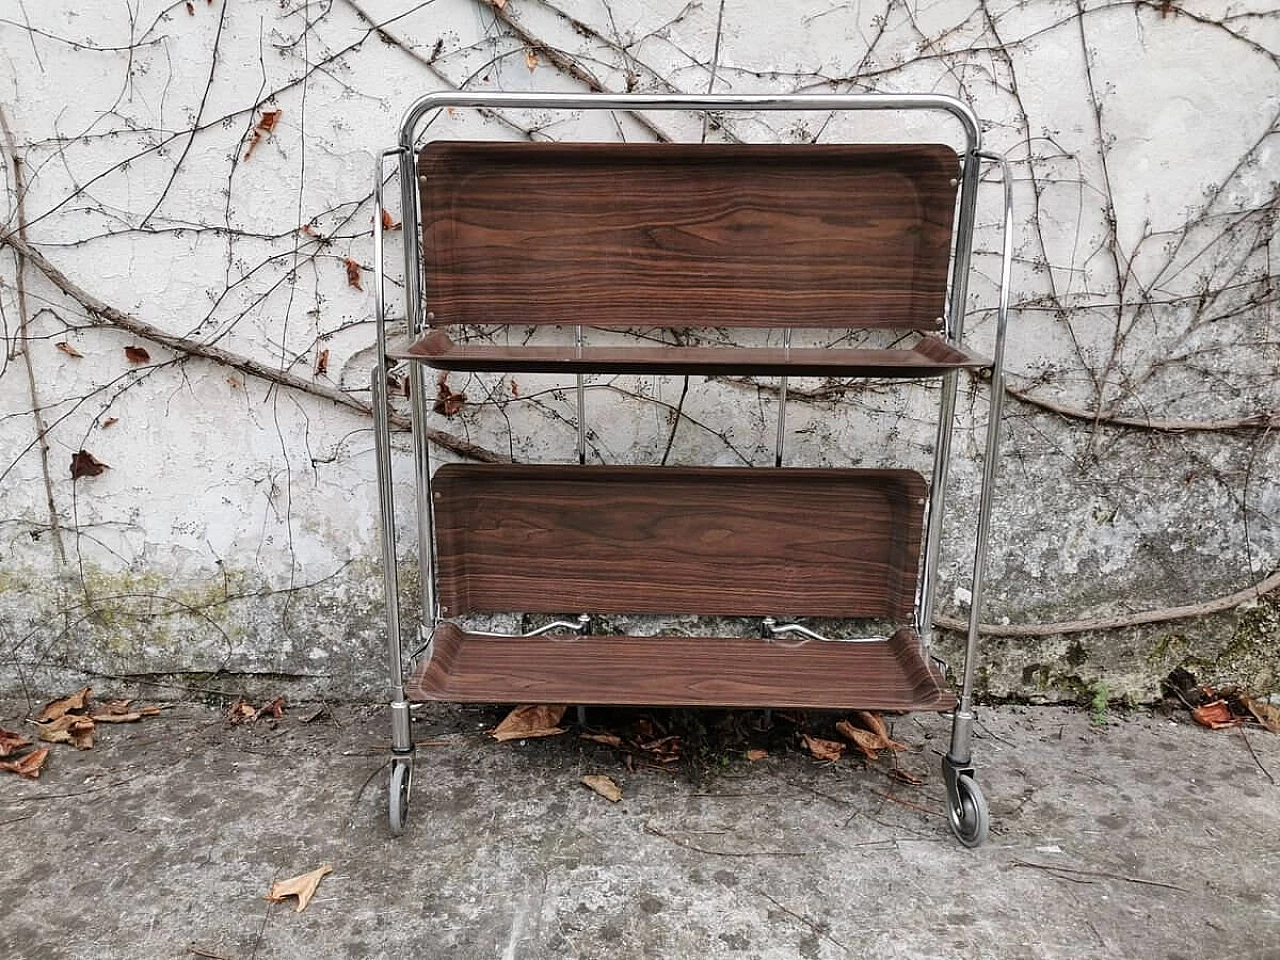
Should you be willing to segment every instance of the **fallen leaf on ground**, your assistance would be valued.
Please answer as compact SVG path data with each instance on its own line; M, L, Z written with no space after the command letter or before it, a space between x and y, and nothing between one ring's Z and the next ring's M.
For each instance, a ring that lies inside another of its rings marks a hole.
M161 712L161 707L153 705L148 705L132 709L133 700L116 700L108 702L99 712L91 714L91 718L96 722L115 723L135 722L146 717L158 716Z
M754 748L746 751L746 759L751 762L756 762L765 758L768 756L768 751L760 748Z
M0 727L0 758L9 756L26 747L30 746L33 742L18 734Z
M300 913L305 909L314 895L322 878L333 871L332 865L326 864L308 873L273 883L265 899L271 902L281 902L291 896L297 897L298 902L294 912Z
M622 738L614 734L598 733L582 733L579 738L605 744L612 747L622 747Z
M565 705L523 705L513 709L491 733L492 737L501 742L516 739L522 739L551 736L564 733L565 729L558 726L567 708Z
M1193 719L1198 723L1211 729L1221 729L1235 726L1241 721L1233 715L1226 701L1219 699L1202 705L1195 708L1191 711Z
M141 347L133 345L129 345L124 347L126 357L130 363L137 364L141 364L149 362L151 358L147 350Z
M75 358L82 358L83 356L78 350L67 342L56 342L55 348L69 356Z
M621 801L623 795L621 790L611 778L605 775L587 775L582 777L581 782L599 795L614 803Z
M857 711L855 715L864 728L875 734L886 744L890 741L888 730L881 717L877 713L868 711Z
M227 711L226 718L232 725L256 721L264 717L281 718L285 715L285 701L283 697L279 697L274 700L255 708L253 704L241 698L234 703Z
M636 748L658 763L671 763L679 760L681 755L682 743L679 735L671 735L635 743Z
M67 714L42 724L38 727L40 740L52 743L70 743L78 749L86 750L92 748L95 725L93 718L71 714Z
M347 280L348 285L360 291L363 291L361 272L361 266L357 261L351 258L345 258L344 262Z
M806 734L802 734L802 743L815 758L826 761L839 761L843 755L846 746L839 742L822 739Z
M99 476L104 470L109 469L108 465L97 460L91 453L83 449L72 455L70 468L72 480L87 476Z
M0 771L12 772L27 779L37 779L49 754L49 748L42 747L15 761L0 761Z
M45 723L61 717L70 712L84 710L87 706L92 693L92 687L86 687L69 696L52 701L45 705L36 719L36 723Z
M1262 726L1270 732L1280 734L1280 710L1265 701L1259 700L1249 697L1241 697L1242 701L1249 711Z
M872 761L878 757L878 751L883 748L881 738L871 731L861 729L854 726L846 720L841 720L836 725L836 730L840 735L854 744L862 754Z

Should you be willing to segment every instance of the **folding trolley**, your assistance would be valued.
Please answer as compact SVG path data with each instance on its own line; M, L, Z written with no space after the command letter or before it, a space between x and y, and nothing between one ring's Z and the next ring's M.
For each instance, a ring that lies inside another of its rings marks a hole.
M965 846L983 842L990 818L972 763L973 694L991 494L998 453L1012 234L1011 179L1003 157L982 151L979 120L966 104L947 96L870 94L729 96L445 92L418 98L402 119L397 146L380 154L375 177L376 363L372 376L391 695L392 747L389 812L393 834L405 828L412 776L411 701L953 711L952 733L943 768L951 829ZM575 143L417 140L424 119L446 108L570 111L928 111L953 117L963 131L963 152L937 144ZM701 467L589 463L584 398L587 374L777 377L777 439L773 466ZM931 478L906 470L784 466L788 378L797 377L942 378ZM576 463L431 463L425 369L562 375L576 383ZM963 370L987 377L990 403L976 527L967 644L956 697L941 664L929 654L958 379ZM387 379L401 363L408 369L421 597L410 676L403 658ZM1004 190L1002 263L992 356L972 353L963 336L980 167L985 159L999 166ZM396 161L403 225L406 341L388 342L383 218L387 160ZM750 619L740 636L639 635L613 629L611 617L686 615ZM524 632L499 634L477 628L475 616L497 612L546 618ZM877 636L840 636L855 621L888 624Z

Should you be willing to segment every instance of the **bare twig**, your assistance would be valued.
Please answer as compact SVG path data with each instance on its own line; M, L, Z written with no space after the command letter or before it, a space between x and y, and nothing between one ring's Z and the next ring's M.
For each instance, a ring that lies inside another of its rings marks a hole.
M26 372L47 503L51 536L60 563L66 564L66 553L53 492L53 486L49 463L48 425L45 421L40 402L31 351L30 316L27 304L25 278L26 255L15 247L16 269L16 290L19 315L19 329L15 347L22 353ZM12 170L17 220L17 234L23 241L26 237L27 223L25 209L26 182L22 163L4 108L0 104L0 130L3 134L6 155Z
M765 857L804 857L807 853L800 851L728 851L706 848L668 834L647 823L644 827L645 832L667 840L678 846L697 852L709 855L738 858Z
M1027 624L979 624L979 634L998 637L1036 637L1120 629L1147 624L1199 617L1232 609L1250 601L1258 599L1280 587L1280 570L1254 585L1221 598L1184 606L1162 608L1133 614L1077 620ZM936 626L959 633L968 629L967 621L936 615L932 621Z
M40 253L14 233L0 235L0 242L11 247L29 260L56 286L81 305L95 322L114 326L188 356L197 356L232 368L265 381L311 394L366 414L372 414L371 406L340 390L326 384L305 379L286 370L278 370L260 362L213 345L168 333L144 321L107 304L74 283ZM484 462L508 462L509 458L437 429L427 428L426 435L432 442L461 456ZM403 428L408 426L408 420L393 413L391 422Z
M1119 880L1139 885L1151 886L1183 892L1188 892L1185 888L1170 883L1103 871L1097 871L1065 867L1051 864L1043 864L1015 859L1010 862L1012 866L1032 868L1054 873L1067 874L1061 879L1070 879L1074 877L1090 877L1104 879Z
M1264 774L1272 785L1276 785L1276 780L1263 764L1257 755L1245 732L1244 726L1240 724L1237 728L1248 751L1261 772Z

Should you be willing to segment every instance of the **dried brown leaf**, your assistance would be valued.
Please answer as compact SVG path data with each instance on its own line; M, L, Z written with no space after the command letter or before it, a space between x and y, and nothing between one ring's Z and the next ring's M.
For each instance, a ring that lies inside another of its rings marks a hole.
M317 354L314 372L316 376L323 376L327 375L330 352L327 348Z
M1243 703L1258 722L1269 732L1280 734L1280 710L1266 701L1255 699L1247 696L1241 698Z
M551 736L564 733L565 729L558 726L567 708L565 705L523 705L513 709L491 733L494 738L501 742L512 740Z
M857 711L855 715L863 727L875 734L883 742L887 744L890 740L887 728L879 714L869 711Z
M284 717L285 713L285 699L282 697L278 697L259 708L254 717L255 720L265 716L277 719Z
M84 356L78 350L67 342L56 342L55 348L67 355L73 358L81 358Z
M879 750L884 748L881 738L873 732L856 727L846 720L841 720L836 725L837 732L843 737L853 743L868 759L876 760Z
M363 291L361 272L361 265L355 260L349 257L344 259L344 263L348 285L360 291Z
M70 467L71 475L73 480L88 476L89 477L100 475L104 470L109 469L109 465L97 460L91 453L83 449L72 455Z
M27 779L37 779L49 755L49 748L42 747L14 761L0 761L0 771L12 772Z
M768 751L761 748L753 748L746 751L746 759L750 762L756 762L768 757Z
M383 231L391 231L397 229L402 225L399 222L395 221L389 211L384 208L381 212L381 220Z
M447 372L441 374L438 380L437 398L432 409L437 413L449 417L455 416L463 407L467 400L465 393L455 392L449 386Z
M101 428L105 430L113 426L118 422L119 418L115 417L110 417L101 422Z
M621 789L611 778L605 775L587 775L582 777L581 782L599 795L612 802L616 803L622 800L623 796Z
M87 686L71 695L49 702L36 717L36 723L45 723L59 718L69 713L86 709L92 694L92 688Z
M1194 708L1191 712L1193 719L1198 723L1211 729L1221 729L1228 728L1238 725L1240 720L1232 714L1229 706L1225 700L1219 699Z
M7 757L23 749L32 745L32 741L14 732L0 728L0 758Z
M593 733L585 732L580 734L580 738L583 739L608 745L617 748L622 746L622 739L618 735L603 733Z
M539 58L537 52L531 48L525 50L525 60L527 68L532 72L535 71L539 63Z
M40 740L52 743L70 743L78 749L86 750L93 746L95 724L93 718L72 714L65 714L38 726Z
M150 362L150 357L149 353L145 348L134 345L128 345L124 347L125 355L128 361L133 364L142 364Z
M286 880L274 882L264 899L273 902L281 902L292 896L297 898L296 912L300 913L305 909L314 895L321 879L333 871L333 866L328 863L312 871Z
M282 113L280 108L264 110L255 127L247 150L244 159L249 160L254 150L263 137L273 131L279 120Z
M837 761L842 758L845 748L844 744L836 741L832 741L814 737L808 734L802 734L802 742L806 749L817 759L827 761Z
M227 721L233 725L243 723L255 719L257 715L257 709L250 703L242 699L238 699L228 710L226 716Z

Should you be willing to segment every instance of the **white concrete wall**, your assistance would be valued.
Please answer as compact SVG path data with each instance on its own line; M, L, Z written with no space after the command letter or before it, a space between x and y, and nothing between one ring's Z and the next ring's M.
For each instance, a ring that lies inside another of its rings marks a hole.
M1280 185L1280 15L1266 2L1062 2L652 2L497 0L134 3L0 0L0 95L25 180L23 237L76 287L137 321L368 401L372 152L393 142L401 112L416 94L435 89L584 90L589 77L606 89L654 91L938 91L967 97L987 123L987 145L1013 160L1018 210L1008 425L992 556L988 620L1030 624L1154 609L1227 595L1271 575L1280 559L1277 433L1247 421L1280 409L1277 208ZM332 694L371 691L381 680L373 442L365 413L142 337L90 312L28 261L22 303L13 249L0 254L5 357L0 362L0 688L61 681L60 669L121 675L213 672L299 676ZM1242 617L1256 634L1263 612L1085 638L1065 665L1066 637L998 647L988 681L992 692L1065 693L1098 679L1139 694L1187 655L1261 685L1276 684L1275 655L1239 659ZM800 399L792 409L791 463L928 464L932 394L875 384L846 394L855 404ZM570 399L536 392L534 378L454 378L469 404L437 427L518 459L571 456ZM768 463L772 448L771 396L739 384L693 384L669 455L674 462ZM614 462L651 462L667 448L678 381L593 382L593 456ZM729 116L706 132L697 117L654 114L653 127L676 139L737 137L757 141L893 137L892 127L864 116ZM652 138L633 118L511 114L505 123L457 111L432 125L433 137ZM986 406L983 390L962 387L955 512L943 567L943 597L955 615ZM970 324L977 345L991 343L999 199L994 179L983 188ZM6 162L4 232L20 230L13 167ZM73 482L68 463L82 448L111 468ZM255 125L267 110L281 110L278 125L247 154ZM49 484L45 484L34 406L47 426ZM913 119L910 130L954 140L954 130ZM1193 430L1145 429L1144 421L1192 421ZM347 257L360 264L364 293L347 284ZM130 363L129 345L145 347L150 361Z

